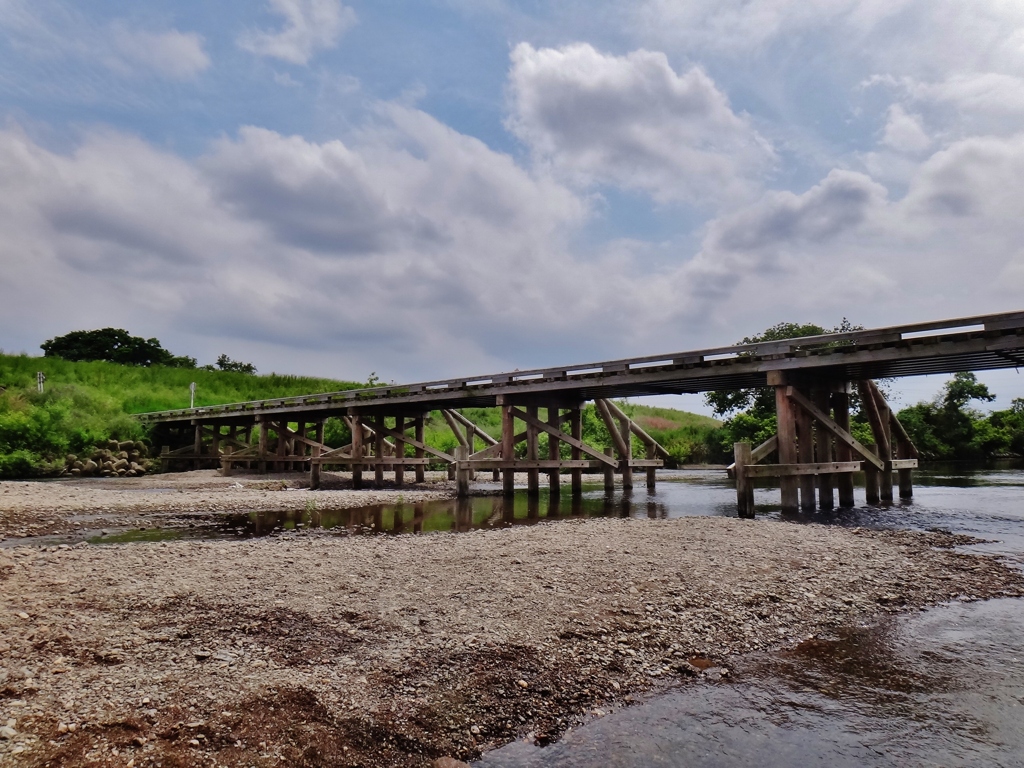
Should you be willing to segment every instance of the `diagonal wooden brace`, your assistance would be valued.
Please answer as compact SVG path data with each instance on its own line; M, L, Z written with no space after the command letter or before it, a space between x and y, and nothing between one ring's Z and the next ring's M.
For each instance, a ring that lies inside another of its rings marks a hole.
M791 400L812 417L825 429L831 433L835 438L848 446L866 461L880 470L884 470L884 462L853 437L850 433L843 429L795 388L791 386L786 386L786 397Z
M439 450L435 449L420 441L386 427L383 423L364 418L364 423L368 423L372 429L390 437L401 439L407 444L431 454L449 463L453 463L456 458Z
M521 409L513 407L512 412L514 416L531 426L550 435L592 457L610 466L617 467L619 463L614 459L569 435L530 415Z

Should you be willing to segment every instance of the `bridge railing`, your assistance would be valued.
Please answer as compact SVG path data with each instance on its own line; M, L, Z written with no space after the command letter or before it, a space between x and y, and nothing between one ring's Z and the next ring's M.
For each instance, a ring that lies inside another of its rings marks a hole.
M353 405L362 400L381 399L396 396L538 381L556 381L628 372L663 366L683 366L748 357L770 357L879 344L893 344L910 339L985 331L996 331L1024 327L1024 311L1018 311L879 328L718 347L675 353L579 364L562 367L549 367L470 377L464 377L402 385L389 385L299 396L240 402L228 404L136 414L141 420L158 420L166 417L188 414L198 416L334 403Z

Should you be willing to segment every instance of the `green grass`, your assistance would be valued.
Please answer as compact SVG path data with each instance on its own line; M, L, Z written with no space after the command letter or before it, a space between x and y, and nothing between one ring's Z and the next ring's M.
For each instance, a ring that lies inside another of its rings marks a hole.
M69 362L58 358L0 355L0 431L0 477L27 477L54 474L63 466L65 454L85 452L110 440L145 440L149 435L132 414L189 407L189 383L196 382L196 407L359 388L361 384L319 378L276 375L253 376L241 373L160 367L136 367L104 362ZM675 409L619 404L671 453L676 463L707 461L718 421ZM441 413L432 412L425 426L426 443L446 452L454 452L457 442ZM611 445L610 436L592 404L583 410L583 439L600 450ZM498 439L501 429L500 411L496 408L467 408L462 413L490 435ZM349 438L347 427L338 419L328 421L325 441L332 445L343 445ZM46 374L45 392L40 395L36 390L36 371ZM547 436L540 436L540 455L547 456ZM643 456L643 446L636 440L636 456ZM546 419L544 408L539 415Z

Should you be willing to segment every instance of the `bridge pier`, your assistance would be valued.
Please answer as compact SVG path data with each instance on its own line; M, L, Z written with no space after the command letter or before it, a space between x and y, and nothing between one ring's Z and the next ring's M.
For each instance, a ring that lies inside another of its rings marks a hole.
M753 516L752 479L758 477L779 477L782 512L789 513L834 509L833 484L838 486L840 507L854 506L853 472L864 470L865 476L865 495L867 504L892 503L893 471L899 472L901 499L912 498L912 471L917 465L917 450L873 381L863 380L857 383L863 413L870 425L876 444L862 444L850 434L849 383L770 371L767 381L775 390L778 435L756 448L741 442L734 446L734 464L730 467L736 479L737 508L741 516ZM760 465L756 462L777 451L777 465ZM897 455L893 456L893 434L895 438Z

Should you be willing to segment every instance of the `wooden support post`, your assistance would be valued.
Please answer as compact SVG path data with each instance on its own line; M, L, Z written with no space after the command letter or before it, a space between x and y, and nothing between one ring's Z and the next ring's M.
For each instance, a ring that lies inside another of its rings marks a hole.
M560 495L560 470L556 468L549 472L549 491L550 495L549 500L554 499ZM551 460L560 460L560 441L553 435L548 433L548 458ZM548 423L553 429L561 430L561 424L558 408L547 408Z
M455 449L457 480L457 498L466 498L469 496L470 476L471 471L467 462L471 450L467 446L461 445Z
M502 422L501 459L507 464L502 470L502 476L503 492L505 496L512 496L514 492L514 469L511 465L515 457L514 447L515 441L515 421L511 405L503 405L501 410Z
M899 497L903 500L910 500L913 496L913 490L912 469L906 468L899 468L898 473ZM897 435L896 443L897 447L897 458L902 459L916 458L913 444Z
M620 456L621 460L621 468L623 489L627 491L633 489L633 472L629 462L632 460L632 434L628 418L625 418L620 421L620 431L625 448L624 453Z
M374 455L378 460L374 467L374 484L376 488L382 488L384 484L384 467L380 460L384 458L385 451L384 440L384 434L380 429L374 431ZM381 416L381 424L383 424L385 417Z
M321 476L322 468L320 463L314 460L321 455L322 450L319 446L323 444L324 434L324 421L316 422L315 441L318 445L311 447L311 455L312 459L310 463L310 489L315 490L319 489L321 485Z
M648 492L653 492L656 487L656 467L651 466L646 469L646 484ZM654 444L648 444L646 448L646 458L652 460L657 459L657 450Z
M893 498L892 477L892 451L889 427L889 409L877 388L869 381L859 381L858 390L861 397L862 405L867 416L876 442L878 454L883 461L885 465L879 478L879 493L881 502L892 502Z
M779 372L769 372L769 383L776 388L776 400L778 447L778 460L780 464L797 464L795 408L786 393L785 377ZM794 476L780 477L781 501L781 508L784 513L796 512L798 507L798 478Z
M471 423L465 425L466 439L469 454L473 453L475 449L475 441L477 430L476 426ZM470 469L470 480L476 480L476 469Z
M880 501L879 488L879 470L870 464L864 463L866 504L878 504ZM875 445L870 443L865 445L873 454L877 450Z
M287 426L287 422L280 421L275 423L277 431L276 452L277 459L274 463L274 472L280 472L286 469L283 457L287 455L287 449L285 433Z
M753 486L747 472L747 467L752 464L751 453L751 444L747 442L736 442L734 446L735 475L737 498L737 506L739 517L752 519L755 515L754 506Z
M828 431L818 424L815 429L815 462L820 463L833 462L832 436ZM833 475L829 473L822 473L818 476L818 496L819 508L823 510L834 510L835 503L833 489ZM819 386L812 391L813 400L818 407L827 414L830 414L831 405L829 387Z
M198 421L194 423L194 443L193 450L195 458L194 461L194 469L201 469L201 461L200 457L202 453L202 424Z
M358 414L350 414L350 421L352 433L352 457L357 460L363 458L364 454L363 426L361 418ZM362 489L362 465L354 462L351 466L352 482L353 488L357 490Z
M580 406L575 406L570 411L570 433L573 438L579 441L582 440L582 411ZM581 497L582 493L582 470L577 468L571 470L571 494L574 499ZM573 446L571 449L571 460L581 460L582 453L579 448Z
M849 397L848 385L844 385L842 391L831 392L831 397L834 419L838 426L849 433L850 428ZM836 478L840 508L851 508L855 505L854 488L854 481L852 473L839 473ZM852 448L837 439L835 446L835 461L840 462L847 462L852 460L853 456Z
M423 444L425 427L424 422L424 416L421 414L414 418L414 439L421 444ZM421 464L417 464L415 468L415 482L420 483L425 482L425 467ZM425 452L420 448L416 448L414 452L414 458L421 459L425 457Z
M220 450L220 444L221 428L220 424L214 424L212 427L212 434L210 450L210 454L219 466Z
M798 408L795 413L796 423L798 463L809 464L814 462L814 449L812 425L814 420L805 410ZM813 512L816 506L815 493L815 477L811 475L800 475L798 481L800 492L800 508L805 512Z
M609 465L604 465L604 487L606 494L611 494L614 490L614 468ZM614 452L612 448L608 447L604 451L607 456L613 456Z
M225 450L225 455L230 458L235 449L233 442L237 440L237 426L233 425L229 427L228 434L229 443ZM229 461L222 463L221 470L221 476L230 476L232 471L232 462Z
M533 425L527 422L527 461L538 461L538 429ZM528 476L528 494L536 497L539 493L539 470L535 468L531 468L527 470ZM527 414L536 420L538 413L538 407L530 404L526 409Z
M267 473L267 460L269 436L269 423L261 417L256 417L259 418L258 453L259 458L258 465L258 471L261 473Z
M404 440L398 437L394 437L395 447L395 457L400 460L405 458L406 448ZM396 487L401 487L404 483L404 467L400 464L396 464L394 471L394 479ZM396 417L395 432L405 435L405 421L402 416Z

